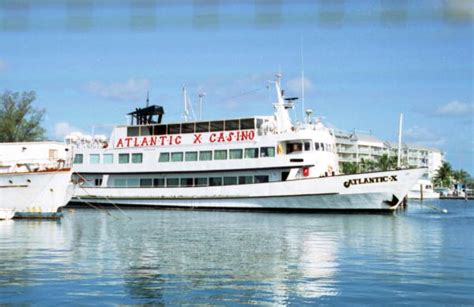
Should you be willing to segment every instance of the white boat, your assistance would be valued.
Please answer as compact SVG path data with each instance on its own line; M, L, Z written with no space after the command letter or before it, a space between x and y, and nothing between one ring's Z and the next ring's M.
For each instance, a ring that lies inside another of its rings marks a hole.
M432 182L428 179L419 179L409 192L408 197L410 199L436 199L440 198L440 193L434 191Z
M72 196L73 188L71 181L71 155L70 147L62 143L54 142L32 142L28 143L0 143L0 209L8 217L13 210L14 218L60 218L61 213L58 209L66 205Z
M0 208L0 220L9 220L13 218L16 212L15 209L11 208Z
M398 207L410 189L423 174L426 169L410 169L349 175L339 175L334 133L319 120L308 119L306 123L298 125L292 123L288 110L292 108L294 98L285 98L277 80L275 84L277 98L274 115L221 120L188 122L164 124L160 121L165 112L161 106L150 106L131 113L130 125L115 126L109 139L102 137L83 137L74 134L66 140L75 146L74 172L77 179L83 182L75 191L74 202L86 202L92 204L105 204L178 208L186 208L262 210L332 210L355 211L393 211Z

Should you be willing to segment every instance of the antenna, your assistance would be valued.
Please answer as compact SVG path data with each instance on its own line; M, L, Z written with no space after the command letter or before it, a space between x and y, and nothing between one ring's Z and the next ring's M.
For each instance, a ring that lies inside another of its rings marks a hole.
M198 94L199 98L199 120L202 120L202 105L203 97L207 94L204 92L202 92Z
M305 115L305 87L304 68L304 41L302 36L301 38L301 62L301 85L302 103L302 109L303 119Z
M149 107L149 91L147 91L146 108L147 107Z
M400 168L401 164L401 157L402 135L402 129L403 117L403 113L401 113L400 116L399 126L398 141L398 151L397 164L397 168Z
M188 121L188 117L189 113L188 110L187 95L186 88L183 84L183 97L184 111L183 115L185 123L186 122Z

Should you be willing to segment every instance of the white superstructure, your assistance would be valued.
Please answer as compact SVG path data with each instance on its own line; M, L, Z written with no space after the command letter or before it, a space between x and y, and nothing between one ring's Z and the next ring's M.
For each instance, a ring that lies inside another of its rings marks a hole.
M74 172L77 179L82 182L80 188L76 188L74 200L80 202L127 205L143 205L169 207L210 208L334 210L393 210L397 207L424 170L418 169L349 175L340 175L334 132L318 120L295 126L291 121L287 110L292 108L294 98L285 98L276 81L277 100L274 104L274 115L222 120L162 124L161 119L164 112L162 107L152 106L130 113L132 119L130 125L115 127L108 141L94 137L74 136L66 139L75 146Z
M33 142L29 143L0 143L0 209L6 217L13 212L15 217L42 218L55 218L60 216L59 208L66 205L72 196L71 170L71 154L70 147L64 144L55 142Z

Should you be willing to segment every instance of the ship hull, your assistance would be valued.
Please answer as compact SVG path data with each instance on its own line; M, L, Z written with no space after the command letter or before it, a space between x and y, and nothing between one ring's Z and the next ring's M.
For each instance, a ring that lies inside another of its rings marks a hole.
M36 172L20 173L12 173L0 174L0 208L15 210L14 218L57 218L61 216L59 209L69 202L72 196L73 188L71 182L71 169L56 170Z
M227 186L218 186L179 188L76 188L75 195L73 199L74 203L97 204L124 206L152 206L168 208L218 209L257 210L302 210L309 211L313 210L330 211L393 211L398 207L416 181L423 175L424 169L405 170L313 178L276 182Z

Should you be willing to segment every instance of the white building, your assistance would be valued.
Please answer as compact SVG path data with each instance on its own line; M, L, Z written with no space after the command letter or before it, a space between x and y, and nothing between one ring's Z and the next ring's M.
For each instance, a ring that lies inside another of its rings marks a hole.
M384 154L391 156L397 156L398 152L398 144L393 142L385 142L381 140L369 133L354 131L350 132L338 130L335 131L336 141L336 148L339 158L340 168L342 169L341 163L346 162L359 163L363 160L370 160L375 161ZM441 165L444 160L444 153L437 149L414 144L403 143L402 147L401 162L402 166L415 167L428 167L427 177L432 179L437 170Z

